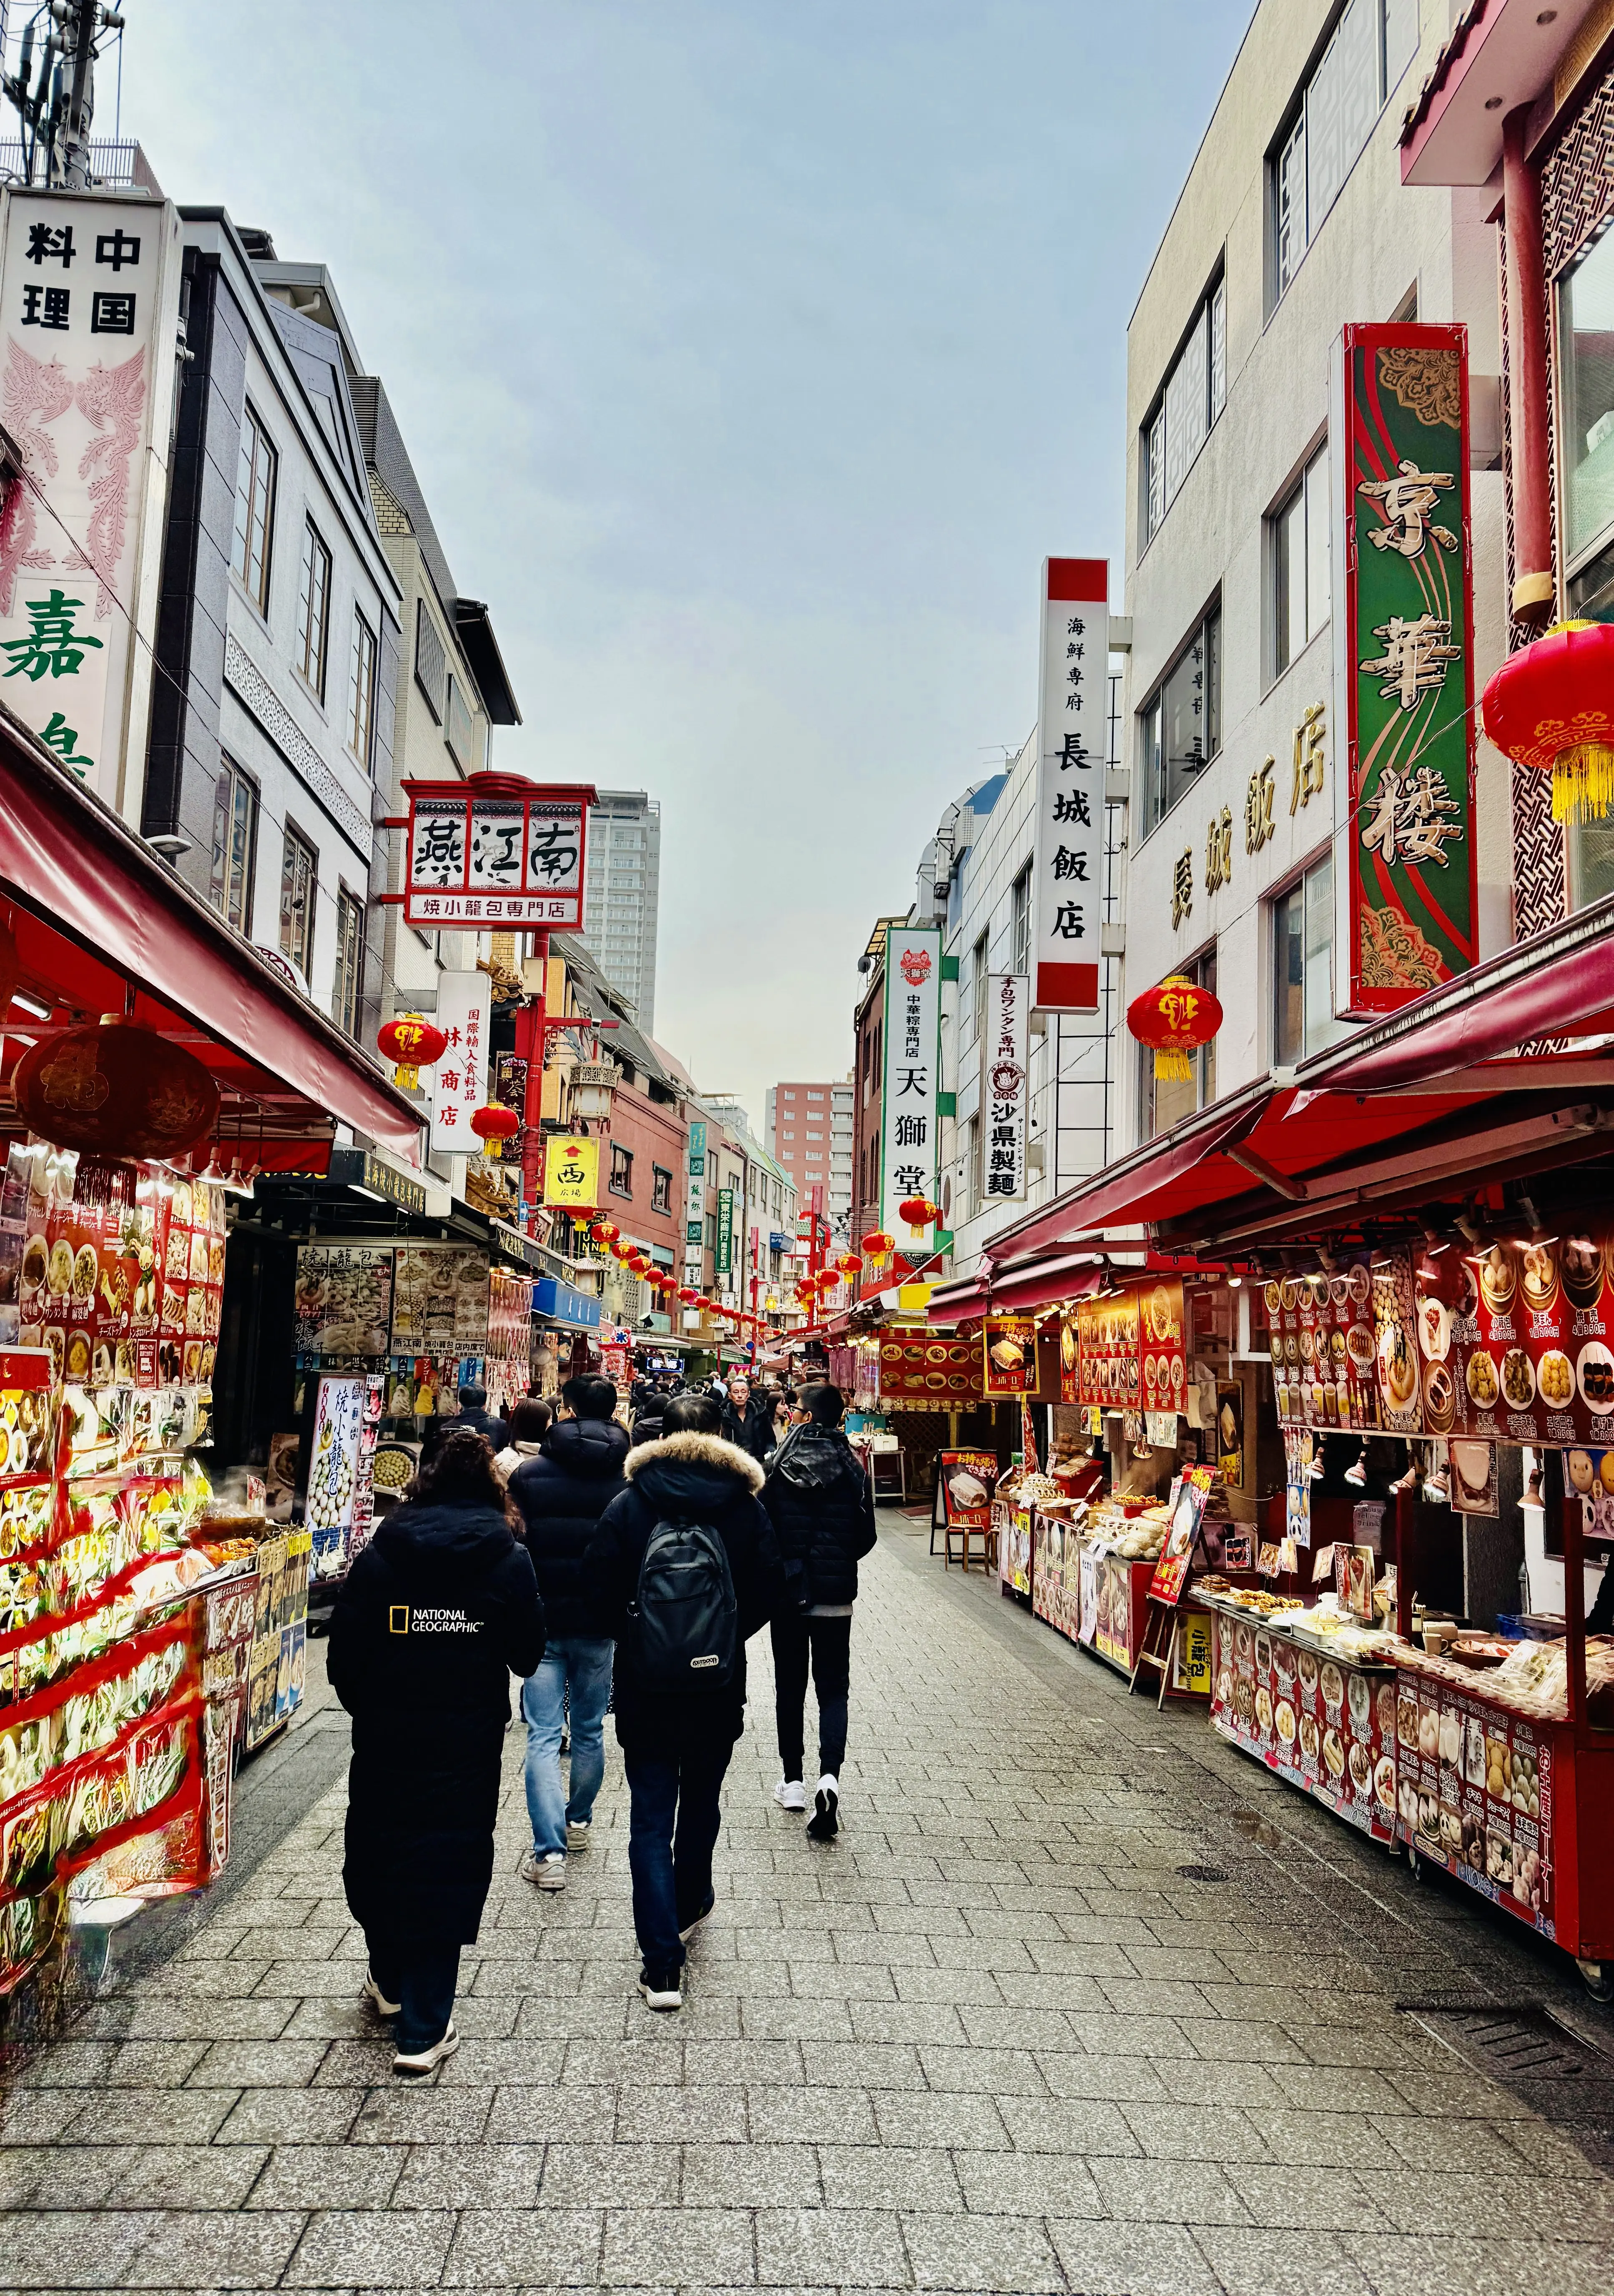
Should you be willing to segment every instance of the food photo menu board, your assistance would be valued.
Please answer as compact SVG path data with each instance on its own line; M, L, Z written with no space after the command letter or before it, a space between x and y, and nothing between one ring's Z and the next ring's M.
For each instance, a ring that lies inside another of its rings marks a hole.
M881 1341L879 1354L879 1394L881 1403L946 1405L962 1408L979 1396L980 1390L980 1351L977 1342L898 1332Z
M1211 1715L1214 1726L1229 1739L1375 1839L1388 1842L1395 1835L1397 1801L1395 1676L1385 1669L1358 1668L1301 1645L1251 1620L1216 1611Z
M1552 1733L1481 1698L1403 1669L1397 1677L1397 1720L1399 1751L1398 1830L1402 1838L1474 1889L1553 1939L1554 1935L1553 1762Z
M1417 1266L1416 1307L1424 1424L1430 1434L1553 1446L1608 1444L1614 1435L1614 1226L1605 1222L1594 1230L1522 1243L1503 1239L1471 1251L1455 1244L1422 1252Z
M1269 1332L1278 1416L1285 1426L1415 1434L1421 1431L1420 1374L1410 1254L1363 1252L1337 1259L1331 1267L1267 1281L1261 1294Z
M1063 1400L1102 1408L1178 1414L1186 1408L1187 1360L1184 1286L1181 1278L1158 1278L1110 1297L1082 1303L1076 1313L1076 1377L1070 1378L1069 1363L1062 1364L1061 1393Z

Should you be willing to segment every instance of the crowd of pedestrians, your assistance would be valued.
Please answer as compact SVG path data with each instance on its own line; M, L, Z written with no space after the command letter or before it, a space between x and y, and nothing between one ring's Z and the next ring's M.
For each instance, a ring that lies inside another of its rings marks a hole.
M403 1501L384 1516L340 1588L331 1626L330 1679L354 1726L343 1880L369 1950L364 1997L396 2026L395 2073L425 2077L459 2046L452 2013L461 1949L474 1941L489 1887L511 1675L519 1677L530 1844L519 1870L540 1892L564 1890L569 1859L586 1849L605 1767L605 1720L612 1715L630 1796L628 1856L643 1997L653 2011L680 2009L687 1941L712 1910L722 1784L744 1723L747 1643L766 1625L773 1643L782 1808L808 1812L803 1737L809 1673L819 1711L818 1765L806 1833L821 1844L836 1838L848 1726L851 1630L859 1561L876 1543L871 1485L842 1430L842 1395L828 1383L793 1391L735 1377L699 1388L641 1378L624 1399L610 1379L585 1374L565 1383L557 1404L528 1397L504 1420L489 1415L482 1389L462 1387L460 1416L441 1422Z

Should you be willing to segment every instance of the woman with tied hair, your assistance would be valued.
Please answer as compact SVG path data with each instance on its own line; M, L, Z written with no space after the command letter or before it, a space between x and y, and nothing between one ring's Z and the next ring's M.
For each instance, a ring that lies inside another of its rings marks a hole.
M459 2046L452 2014L462 1948L475 1942L491 1879L504 1734L509 1716L509 1677L533 1674L545 1652L545 1621L531 1560L513 1533L519 1523L485 1436L453 1427L354 1562L337 1598L330 1631L328 1677L354 1723L343 1881L350 1912L365 1931L370 1960L362 1995L381 2016L397 2020L394 2073L408 2079L429 2074Z

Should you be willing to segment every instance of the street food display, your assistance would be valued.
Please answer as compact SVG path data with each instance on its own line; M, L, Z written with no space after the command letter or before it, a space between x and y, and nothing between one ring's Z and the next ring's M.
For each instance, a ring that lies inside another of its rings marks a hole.
M1036 1384L1036 1323L1027 1316L1001 1316L987 1317L983 1323L979 1356L981 1391L988 1399L1013 1399L1024 1397Z
M1061 1346L1061 1392L1066 1401L1109 1410L1178 1414L1185 1408L1188 1381L1184 1292L1181 1278L1153 1278L1098 1300L1077 1304L1073 1349Z
M531 1377L531 1348L533 1280L530 1276L494 1269L490 1271L487 1357L484 1382L488 1396L487 1408L496 1415L507 1417L513 1404L527 1394Z
M1427 1404L1415 1318L1411 1255L1405 1252L1372 1255L1364 1252L1332 1258L1329 1268L1267 1280L1260 1295L1270 1338L1274 1393L1280 1423L1285 1426L1407 1433L1421 1432Z

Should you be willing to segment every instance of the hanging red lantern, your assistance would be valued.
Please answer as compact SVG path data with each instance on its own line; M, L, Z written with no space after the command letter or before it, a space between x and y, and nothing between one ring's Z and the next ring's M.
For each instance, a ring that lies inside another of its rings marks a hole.
M1189 1055L1213 1039L1223 1023L1223 1010L1215 994L1182 976L1174 974L1133 1000L1127 1012L1127 1028L1135 1039L1155 1051L1154 1068L1157 1080L1191 1082L1194 1072Z
M1485 688L1482 701L1484 730L1494 744L1518 763L1551 772L1553 820L1561 823L1603 818L1614 808L1614 624L1570 620L1556 626L1503 661Z
M895 1247L895 1238L882 1230L874 1230L861 1238L861 1250L872 1267L877 1271L883 1268Z
M698 1300L698 1294L692 1287L684 1286L677 1290L676 1296L680 1302L686 1306L694 1306Z
M609 1245L616 1242L619 1234L619 1230L616 1225L607 1220L595 1220L589 1225L587 1234L593 1241Z
M28 1048L17 1062L12 1086L18 1111L31 1129L56 1145L117 1158L169 1158L181 1155L210 1134L217 1122L220 1097L211 1075L193 1055L154 1033L113 1015L94 1025L79 1026Z
M489 1157L496 1159L502 1154L502 1144L512 1137L520 1129L520 1119L515 1111L496 1104L488 1104L476 1110L469 1119L471 1128L483 1143L485 1151Z
M939 1207L924 1195L914 1195L905 1199L898 1205L899 1216L909 1224L912 1235L916 1240L922 1240L928 1226L939 1218Z
M841 1258L837 1263L838 1267L849 1282L861 1274L863 1267L862 1259L856 1254L848 1253Z
M433 1066L448 1046L447 1035L419 1013L409 1013L396 1016L378 1030L377 1044L383 1055L396 1062L394 1083L398 1088L411 1091L418 1088L420 1068Z

